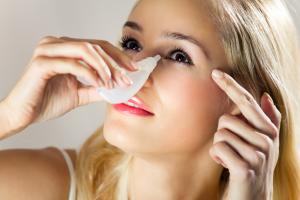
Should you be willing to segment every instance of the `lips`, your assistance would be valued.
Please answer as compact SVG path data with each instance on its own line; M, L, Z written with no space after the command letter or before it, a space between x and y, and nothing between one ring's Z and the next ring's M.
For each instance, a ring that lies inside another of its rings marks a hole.
M132 106L125 104L127 103L117 104L113 104L113 108L114 108L124 114L129 115L141 116L145 117L150 116L154 116L154 114L149 107L144 104L139 98L135 96L135 97L131 98L133 99L128 100L128 103L134 104L135 106L130 105Z
M146 105L136 96L135 96L129 100L127 101L132 103L134 104L138 107L152 114L154 114L147 105Z

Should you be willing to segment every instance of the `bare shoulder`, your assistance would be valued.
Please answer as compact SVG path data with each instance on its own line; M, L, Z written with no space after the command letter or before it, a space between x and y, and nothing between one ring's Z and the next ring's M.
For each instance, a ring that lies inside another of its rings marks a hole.
M0 151L0 199L14 200L16 199L21 200L51 199L64 200L68 198L70 179L69 172L64 158L60 151L54 147L49 147L41 149L20 149L4 150ZM76 159L76 151L73 149L66 149L74 164Z

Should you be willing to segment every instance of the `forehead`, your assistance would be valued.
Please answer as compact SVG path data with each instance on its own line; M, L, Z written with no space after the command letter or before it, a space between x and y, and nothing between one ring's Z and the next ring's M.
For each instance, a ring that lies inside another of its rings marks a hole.
M207 5L210 0L140 0L130 14L127 21L133 21L139 24L144 30L143 36L148 39L160 37L162 33L166 31L173 32L177 32L192 36L203 44L210 53L212 60L212 65L219 66L226 66L228 65L224 50L216 27L213 21Z
M215 32L214 26L209 17L207 9L202 0L140 0L129 16L128 20L138 22L146 31L157 30L155 31L166 30L182 32L186 34L194 34L199 35L200 33L204 37L205 34L211 34Z

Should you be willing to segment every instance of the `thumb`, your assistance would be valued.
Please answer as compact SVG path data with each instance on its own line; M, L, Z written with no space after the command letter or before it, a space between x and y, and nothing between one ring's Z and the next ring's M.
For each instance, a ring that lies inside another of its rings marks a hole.
M277 128L280 128L281 116L281 115L279 111L276 107L272 99L269 94L265 92L262 97L261 100L261 107L264 112L270 119Z
M99 94L94 86L83 86L78 89L78 106L82 106L91 103L101 101L103 100L103 97Z

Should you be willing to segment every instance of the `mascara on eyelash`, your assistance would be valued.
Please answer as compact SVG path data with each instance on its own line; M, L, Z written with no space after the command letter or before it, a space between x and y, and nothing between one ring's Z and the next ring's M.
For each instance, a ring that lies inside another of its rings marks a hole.
M176 46L175 46L171 52L170 54L172 54L176 52L180 52L185 56L188 61L186 62L180 62L175 60L171 58L173 56L166 56L165 58L175 62L177 62L181 64L187 65L189 66L194 65L194 64L190 56L186 52L183 48ZM134 42L138 43L138 41L132 37L127 35L123 35L125 36L122 36L120 41L119 42L120 45L123 49L128 50L135 50L130 48L129 48L126 46L127 42L132 41L136 41Z

